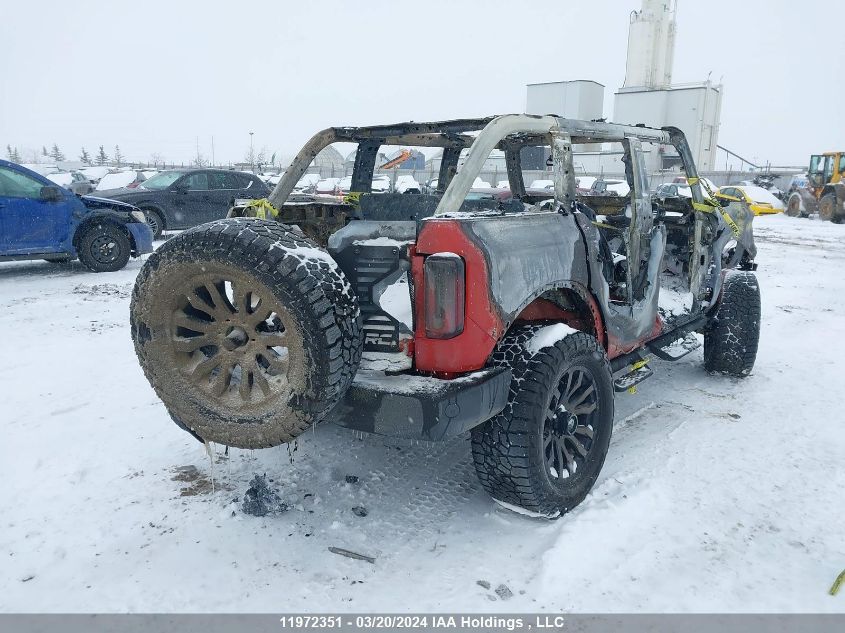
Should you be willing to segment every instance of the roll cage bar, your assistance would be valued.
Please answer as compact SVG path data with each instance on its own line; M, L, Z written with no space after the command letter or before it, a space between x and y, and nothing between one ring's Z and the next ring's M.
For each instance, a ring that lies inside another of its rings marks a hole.
M268 199L277 208L281 208L318 153L334 142L352 142L358 144L353 170L351 191L369 193L378 150L381 145L399 145L443 148L437 191L443 195L434 215L441 215L459 208L492 150L504 150L511 189L516 197L526 194L521 173L520 150L523 146L550 145L557 150L556 157L567 163L565 154L569 154L569 173L562 174L563 187L556 186L555 197L559 203L574 199L575 183L571 165L571 144L603 142L624 142L629 139L673 145L681 158L688 178L698 177L686 139L680 129L669 127L661 129L570 119L549 115L508 114L492 117L421 123L412 122L368 127L332 127L317 133L302 147ZM705 199L697 182L691 188L694 201L700 203ZM457 166L461 151L466 148L470 150L464 165L458 173Z

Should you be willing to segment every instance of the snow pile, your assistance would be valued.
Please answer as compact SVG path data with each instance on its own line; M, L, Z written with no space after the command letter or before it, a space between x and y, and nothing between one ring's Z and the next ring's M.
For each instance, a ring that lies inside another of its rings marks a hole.
M579 331L564 323L556 323L540 328L526 344L525 348L532 356L536 355L542 348L550 347L567 336Z

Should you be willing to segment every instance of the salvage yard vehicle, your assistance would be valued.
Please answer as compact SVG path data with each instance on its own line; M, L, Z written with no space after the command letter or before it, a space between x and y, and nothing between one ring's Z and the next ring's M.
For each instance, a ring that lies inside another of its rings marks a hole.
M235 199L259 199L265 197L270 191L269 187L256 175L245 172L215 169L181 169L163 171L142 182L135 188L122 188L97 192L97 194L110 199L126 202L138 207L144 212L156 238L160 237L163 231L183 229L225 217Z
M811 156L806 185L794 188L788 196L786 214L793 217L806 217L817 212L820 219L837 223L845 222L845 151L836 151Z
M719 188L716 194L716 198L737 201L744 201L755 215L763 215L780 213L784 211L784 203L768 190L758 186L752 185L732 185Z
M131 257L152 252L152 233L142 212L131 205L95 197L74 195L71 191L56 185L49 179L19 165L0 159L0 261L43 259L54 263L68 262L78 257L85 266L95 272L111 272L123 268Z
M298 154L268 199L233 208L227 219L200 226L172 238L149 258L138 277L131 301L131 331L140 365L176 424L200 440L245 448L269 447L293 440L324 419L358 431L437 442L470 432L474 464L482 486L499 502L551 517L564 513L582 501L596 481L608 450L614 415L614 393L629 390L652 375L650 359L678 360L700 345L696 332L704 334L704 369L742 378L754 366L760 327L760 302L750 210L741 202L718 203L702 186L682 131L518 114L442 122L330 128L315 135ZM369 194L376 156L382 144L444 148L434 194ZM621 142L630 194L577 197L572 144ZM357 143L350 195L342 200L288 198L315 155L332 142ZM673 145L686 171L693 197L652 203L644 159L644 145ZM526 193L520 159L522 148L543 147L553 165L553 190L539 202ZM493 150L505 152L511 198L467 196Z

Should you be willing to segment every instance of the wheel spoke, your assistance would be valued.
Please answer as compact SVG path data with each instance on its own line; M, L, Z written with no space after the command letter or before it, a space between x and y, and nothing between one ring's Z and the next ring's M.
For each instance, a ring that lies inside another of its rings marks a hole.
M177 313L172 320L175 327L181 327L193 331L208 334L213 329L214 325L212 322L205 321L183 314Z
M215 315L224 319L230 317L233 311L228 300L215 283L210 282L203 285L210 296L215 308Z
M211 345L215 342L211 337L206 335L188 338L178 337L173 339L173 347L178 352L189 353L205 346Z
M262 309L261 306L261 301L246 321L248 323L253 327L257 327L260 323L269 319L273 312L271 308L266 307Z
M566 469L570 475L574 475L576 471L576 466L574 456L568 451L564 445L564 442L560 442L561 449L565 457L566 461Z
M587 457L587 451L585 447L581 443L579 440L572 436L567 438L574 447L577 452L583 457Z
M556 438L555 442L556 454L557 467L556 468L558 475L558 477L562 477L562 474L565 469L568 470L568 466L567 466L564 458L564 454L566 450L560 438Z
M262 371L257 369L257 370L253 372L254 382L261 390L265 396L271 395L271 388L267 380Z
M242 284L235 285L235 282L231 282L234 300L234 306L240 315L245 316L250 314L250 308L252 292L249 288L244 288Z
M289 358L286 356L280 356L271 351L266 354L261 354L258 356L266 362L271 374L276 375L282 375L286 376L289 368Z
M232 362L228 362L220 366L219 373L212 380L211 390L214 395L218 397L222 396L229 387L234 366Z
M577 416L589 414L595 411L597 407L597 403L592 402L590 403L586 403L572 409L570 413Z
M580 425L576 427L575 432L576 434L583 435L589 438L589 439L593 439L594 435L593 429L588 426L584 425Z
M187 301L194 309L212 316L214 313L214 306L207 300L194 290L194 291L186 296Z
M583 381L583 373L579 371L575 371L577 372L572 372L571 379L568 383L566 393L564 397L565 400L568 404L570 402L573 394L576 393L581 386ZM577 373L577 383L573 384L576 375Z
M576 399L567 401L567 409L571 412L580 405L585 402L586 399L595 392L595 387L593 383L588 383L587 387L583 391ZM572 395L574 398L574 391Z
M191 372L191 377L196 383L208 377L215 368L221 363L221 359L216 355L204 360L197 364Z

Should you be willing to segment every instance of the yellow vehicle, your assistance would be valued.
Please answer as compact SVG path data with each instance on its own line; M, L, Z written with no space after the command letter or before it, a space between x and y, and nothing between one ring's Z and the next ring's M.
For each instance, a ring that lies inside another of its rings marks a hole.
M845 220L845 151L835 151L811 156L807 177L807 187L800 187L791 192L788 200L786 214L795 217L807 217L811 214L817 212L820 219L838 223Z
M784 205L776 196L762 187L746 185L732 185L719 188L715 195L719 198L728 200L745 202L749 207L754 215L759 215L780 213L784 211Z

